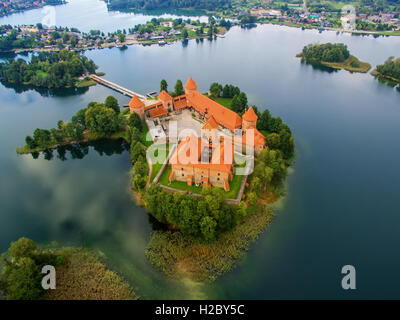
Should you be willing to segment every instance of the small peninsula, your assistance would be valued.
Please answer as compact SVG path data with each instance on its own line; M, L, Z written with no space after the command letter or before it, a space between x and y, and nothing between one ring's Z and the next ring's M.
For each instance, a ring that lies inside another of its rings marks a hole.
M255 106L248 106L247 95L234 85L211 84L209 92L205 94L198 92L196 83L191 77L184 87L180 79L176 83L173 91L169 92L166 80L161 81L160 92L156 98L147 98L132 92L133 96L127 108L121 112L118 101L110 95L104 103L92 102L85 109L79 110L70 122L60 121L55 129L36 129L33 136L26 136L26 145L17 149L18 154L33 153L34 159L40 151L49 152L62 146L102 139L123 139L129 144L132 167L130 174L131 187L137 199L164 228L154 232L146 250L146 256L150 262L168 275L177 278L188 277L196 281L212 281L222 274L229 271L272 220L274 213L268 205L285 194L284 183L295 155L295 144L289 127L278 117L273 117L266 108L261 114ZM174 137L174 125L179 130Z
M98 68L93 61L78 53L66 50L62 50L58 52L41 52L32 56L29 62L19 58L15 60L11 59L5 62L0 63L0 81L15 85L29 85L35 87L53 89L79 87L94 85L97 84L84 76L93 72Z
M307 62L316 63L335 69L343 69L352 72L366 73L371 69L371 65L366 62L359 61L355 56L351 55L346 45L341 43L326 43L324 44L310 44L304 47L301 53L295 56Z
M127 283L116 273L108 269L104 262L104 257L93 251L86 249L68 247L60 248L53 244L46 246L40 246L30 239L26 238L21 238L11 244L9 249L0 256L0 293L4 295L7 300L135 300L139 298ZM41 283L44 276L41 272L44 265L54 266L56 273L56 289L44 290Z
M400 84L400 58L396 58L392 56L387 59L384 64L380 65L377 65L376 69L375 69L371 72L371 76L372 75L380 80L381 80L390 84Z

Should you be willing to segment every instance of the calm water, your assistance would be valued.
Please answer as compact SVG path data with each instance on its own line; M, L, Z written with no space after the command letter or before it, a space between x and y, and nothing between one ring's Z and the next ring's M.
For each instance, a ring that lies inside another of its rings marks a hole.
M75 27L84 32L92 30L101 30L105 32L113 32L117 30L127 29L132 27L137 24L143 24L155 17L152 13L147 14L137 13L139 14L132 13L113 11L108 12L105 1L99 0L68 0L68 4L56 6L48 6L43 8L31 10L18 14L14 14L0 19L1 24L21 25L24 24L34 24L41 22L45 25L53 25L67 27ZM204 16L201 11L172 11L167 13L159 12L157 17L170 18L181 18L186 19L190 13L192 19L198 19L203 22L208 21L208 17Z
M351 74L345 71L325 72L300 63L294 56L309 42L345 42L356 56L375 65L400 52L400 38L358 37L327 32L322 33L275 26L261 26L251 30L233 28L226 38L198 43L190 40L187 46L179 43L163 47L133 46L123 52L117 48L87 52L106 74L106 78L143 93L158 89L160 80L165 77L172 88L177 78L185 81L190 75L196 80L201 90L206 90L211 82L232 83L248 93L249 101L262 109L268 107L274 115L282 117L292 128L297 144L297 161L288 180L288 194L278 209L276 219L234 270L211 285L200 285L187 282L180 283L166 278L150 265L144 257L144 249L151 235L152 225L144 211L133 204L128 188L129 156L118 143L92 146L74 154L75 159L68 153L66 162L58 159L56 151L52 161L16 155L15 148L23 143L24 137L38 127L51 128L60 119L68 119L79 109L92 100L103 100L111 91L98 85L81 94L45 96L33 90L17 94L14 89L0 86L0 151L0 251L4 251L12 241L24 235L44 244L56 239L61 245L80 245L101 250L109 259L111 265L133 283L139 294L146 298L398 298L400 258L397 253L400 236L400 219L398 206L400 175L398 160L400 156L400 93L391 87L381 84L368 74ZM341 266L353 264L357 271L357 291L348 292L341 289ZM121 105L127 102L127 98L115 93Z

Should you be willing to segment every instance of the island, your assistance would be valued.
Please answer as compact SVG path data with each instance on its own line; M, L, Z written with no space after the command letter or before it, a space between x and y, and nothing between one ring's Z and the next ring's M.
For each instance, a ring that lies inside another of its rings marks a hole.
M246 94L233 85L213 83L208 93L200 93L194 80L190 77L185 86L178 79L172 92L168 92L168 83L162 79L158 96L150 98L132 92L132 100L121 113L118 101L110 95L104 103L92 102L73 117L70 122L60 121L56 129L36 129L33 136L26 136L26 145L17 149L18 154L33 153L36 158L38 153L63 146L102 139L123 139L129 144L132 167L130 174L132 188L137 200L156 219L165 226L164 230L155 230L146 250L146 255L150 262L170 276L178 278L188 277L197 281L212 281L231 268L268 225L274 216L273 210L268 205L285 195L284 183L295 154L295 144L289 127L278 117L273 117L267 109L261 114L255 105L249 107Z
M32 56L29 62L20 58L15 60L11 59L0 63L0 82L15 85L29 85L35 87L47 88L51 89L77 87L83 87L97 84L86 76L91 73L94 73L97 68L93 61L78 53L66 50L62 50L59 52L41 52Z
M105 258L98 253L87 249L68 247L58 247L56 243L45 246L39 246L29 238L21 238L11 244L9 249L0 256L0 293L8 300L137 300L138 296L122 277L107 268ZM42 271L43 266L53 266L56 271L56 289L46 290L42 287L42 280L45 275Z
M400 84L400 58L395 59L395 57L391 56L386 60L384 64L380 65L377 65L376 69L374 69L371 73L373 76L389 84L394 84L392 85Z
M366 73L370 70L371 66L369 63L363 62L358 60L355 56L351 55L346 45L341 43L326 43L324 44L310 44L304 47L301 53L295 56L302 59L302 61L313 63L317 63L330 68L337 69L343 69L352 72Z

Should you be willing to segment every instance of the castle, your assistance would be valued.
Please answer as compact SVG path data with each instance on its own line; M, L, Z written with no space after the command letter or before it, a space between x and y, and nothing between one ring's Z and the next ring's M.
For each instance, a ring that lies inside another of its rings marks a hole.
M235 112L223 106L197 91L197 84L191 77L184 86L185 94L177 97L172 97L164 90L160 92L156 103L146 106L135 94L129 103L130 113L136 112L143 120L146 116L154 119L168 116L169 113L186 109L196 113L202 118L206 120L202 128L202 138L191 135L180 141L176 150L170 161L172 170L169 178L170 182L174 180L186 182L190 185L211 185L229 190L229 182L233 177L234 171L233 152L234 146L239 144L242 149L250 144L257 155L265 146L265 136L256 129L257 116L252 107L243 114L242 118ZM241 129L243 133L241 141L223 136L218 136L218 129L227 129L233 133L237 129ZM247 139L247 135L251 135L251 139Z

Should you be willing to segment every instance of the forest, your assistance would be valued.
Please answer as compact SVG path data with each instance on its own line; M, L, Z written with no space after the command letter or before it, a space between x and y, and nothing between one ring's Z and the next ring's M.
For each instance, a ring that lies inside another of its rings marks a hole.
M306 60L330 62L343 62L350 57L350 53L346 45L341 43L336 43L334 44L330 43L323 44L310 44L304 47L300 56Z
M30 62L20 58L15 60L10 59L0 64L0 81L18 85L31 85L37 87L49 88L49 89L73 87L78 81L77 77L81 76L88 73L94 73L97 67L93 61L78 53L66 50L62 50L59 52L41 52L36 55L32 55Z
M400 81L400 58L395 59L393 56L387 59L383 65L377 65L376 69L381 75L397 79Z
M211 10L224 7L231 7L231 0L111 0L109 5L110 9L141 9L145 10L168 9L175 9L190 8Z

